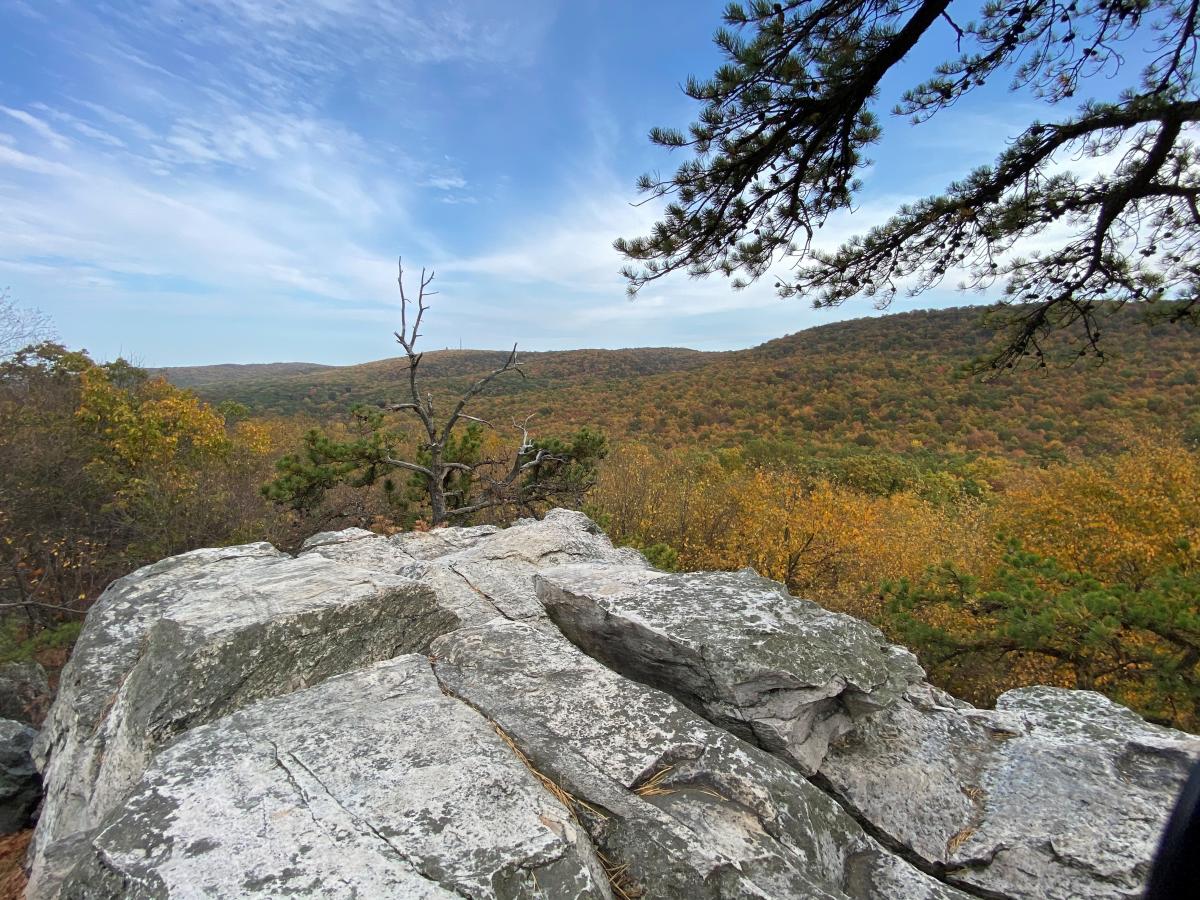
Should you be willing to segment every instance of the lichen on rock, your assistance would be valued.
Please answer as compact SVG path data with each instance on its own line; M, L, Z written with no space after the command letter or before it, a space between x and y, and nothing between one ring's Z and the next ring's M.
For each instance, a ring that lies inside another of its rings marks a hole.
M911 652L888 643L876 627L789 595L782 586L751 571L671 574L637 568L583 564L552 569L537 575L537 592L550 617L571 641L619 672L670 693L721 726L787 757L807 775L816 771L830 741L853 727L854 722L894 703L908 686L925 677Z

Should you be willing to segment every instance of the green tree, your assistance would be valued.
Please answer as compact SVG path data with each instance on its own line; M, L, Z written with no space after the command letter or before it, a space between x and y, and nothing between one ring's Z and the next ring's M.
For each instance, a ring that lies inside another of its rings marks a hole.
M966 673L992 670L1015 655L1042 659L1072 687L1104 691L1154 719L1194 730L1200 710L1200 614L1195 601L1200 592L1200 572L1182 567L1169 567L1139 586L1105 583L1095 576L1065 567L1053 558L1032 553L1010 543L997 570L984 581L947 564L932 570L921 583L898 582L885 587L885 621L894 634L917 649L939 682L956 689Z
M264 496L302 511L313 511L333 486L345 484L362 489L381 482L395 518L411 520L411 503L427 503L429 525L437 526L490 510L504 509L534 514L550 504L578 505L592 483L596 463L606 455L605 437L585 427L570 440L533 440L528 432L531 416L513 426L520 436L519 444L503 456L485 452L484 429L494 430L491 423L465 412L467 406L497 378L511 371L522 375L515 345L500 366L474 382L457 398L445 419L437 417L434 394L422 391L418 374L423 355L416 348L434 274L422 269L415 303L405 294L402 264L398 276L401 301L401 328L395 335L407 358L408 396L404 402L389 404L385 411L408 413L418 421L415 453L404 459L401 452L411 441L409 430L398 426L382 410L359 406L353 410L359 433L351 440L341 442L315 429L307 434L301 451L279 459L276 479L263 486ZM401 491L393 476L405 473L407 490ZM410 304L416 307L410 323Z
M786 3L756 2L729 4L716 40L727 59L710 79L689 78L684 91L704 107L687 134L664 127L650 132L653 143L690 152L672 177L643 176L638 187L652 198L667 198L665 213L649 235L615 242L631 263L624 270L632 291L679 269L698 277L720 272L742 287L785 258L796 268L775 283L781 296L810 296L817 307L834 306L861 294L886 307L904 284L912 296L939 285L950 272L963 272L969 288L1002 287L1008 338L989 364L1007 367L1026 357L1042 363L1045 338L1067 327L1083 339L1070 354L1100 353L1100 322L1105 312L1125 302L1159 303L1163 316L1195 322L1200 314L1200 167L1191 133L1200 117L1195 64L1200 37L1200 5L1194 0L1098 0L986 2L971 22L957 18L949 0L794 0ZM884 83L917 45L945 43L947 56L932 75L900 92L893 113L922 124L995 78L1045 104L1052 121L1032 121L989 166L977 168L936 195L902 207L888 221L828 252L813 248L813 237L831 215L854 205L868 150L884 129L875 109ZM1093 78L1110 75L1133 53L1149 47L1149 63L1116 101L1073 100ZM1069 229L1067 241L1026 257L1013 249L1051 227ZM1073 159L1103 157L1117 151L1119 162L1092 178L1063 168Z

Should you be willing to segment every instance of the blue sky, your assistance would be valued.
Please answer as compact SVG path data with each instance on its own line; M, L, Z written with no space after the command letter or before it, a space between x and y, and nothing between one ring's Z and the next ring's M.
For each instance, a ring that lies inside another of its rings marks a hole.
M526 349L673 345L715 350L749 346L811 325L873 312L866 300L833 312L775 298L768 282L734 293L723 280L669 279L627 301L611 240L644 231L655 210L631 206L637 174L675 162L644 137L652 124L686 126L695 109L678 88L688 73L708 75L719 61L710 39L724 2L661 2L413 0L152 0L94 3L65 0L0 0L0 204L0 281L17 301L49 313L62 340L107 359L122 353L146 365L299 360L346 364L395 354L390 334L396 323L395 258L437 268L439 289L426 331L426 346L498 347L517 341ZM918 129L893 120L856 215L832 223L825 244L867 227L903 201L938 190L949 179L986 160L1032 116L1029 101L990 87L962 107ZM948 288L920 299L923 306L976 303ZM911 79L936 61L923 50L898 77Z

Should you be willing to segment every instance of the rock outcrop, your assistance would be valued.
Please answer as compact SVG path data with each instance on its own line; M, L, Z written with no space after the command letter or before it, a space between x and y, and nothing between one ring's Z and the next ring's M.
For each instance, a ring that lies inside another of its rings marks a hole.
M305 542L302 555L313 554L375 572L387 572L418 580L434 589L442 606L452 611L464 626L481 624L497 617L540 625L549 624L534 589L533 574L557 565L591 563L648 570L648 563L636 551L614 548L599 528L581 513L556 509L539 522L506 529L484 526L403 533L386 538L361 529L316 535Z
M801 600L751 572L672 575L656 571L634 552L617 549L581 514L558 510L507 528L457 528L385 537L357 529L314 536L294 558L263 544L194 552L147 567L115 583L91 611L35 753L47 785L31 862L30 897L284 896L822 898L1137 897L1158 835L1200 740L1147 722L1096 694L1040 688L1009 692L994 710L977 710L927 685L916 660L869 625Z
M450 633L433 644L434 668L446 691L465 701L509 735L534 767L558 787L597 840L606 859L620 860L628 894L686 898L748 897L961 898L965 896L908 866L882 848L834 801L789 766L706 721L669 696L623 677L596 661L522 623L493 623Z
M1150 861L1170 806L1200 748L1197 738L1151 724L1097 693L1045 687L1024 688L1001 694L994 711L977 710L923 684L900 702L847 735L822 765L821 773L832 790L890 841L899 843L958 882L998 895L1068 900L1082 895L1106 900L1141 896Z
M85 628L61 676L59 695L33 749L44 778L46 793L33 848L35 884L39 859L51 842L96 827L109 813L118 809L157 751L182 733L262 699L287 693L373 662L426 648L433 637L459 624L427 587L404 577L368 572L310 554L292 558L263 543L241 547L195 551L146 567L112 584L89 613Z
M47 674L44 668L35 661L19 661L0 666L0 718L14 720L40 727L51 704L52 694Z
M831 741L852 728L855 722L894 704L907 687L925 676L911 652L888 643L876 627L789 595L783 587L748 570L674 575L641 568L577 565L538 574L537 591L550 618L574 644L622 674L672 694L716 724L790 759L806 776L815 773Z
M25 723L0 718L0 835L13 833L27 828L41 796L41 779L30 752L36 733L34 729Z
M63 879L64 896L234 896L407 897L436 898L536 896L538 888L564 898L606 897L607 881L586 833L574 823L568 810L538 782L485 720L442 693L425 656L407 655L259 704L188 732L156 758L132 793L91 842L87 853Z
M853 813L875 836L923 869L980 896L1138 898L1167 812L1200 748L1200 738L1153 725L1096 693L1039 687L1002 694L994 711L977 709L925 683L913 657L869 625L795 598L752 572L671 574L575 564L538 574L538 591L549 615L574 643L616 671L674 695L711 720L793 763Z

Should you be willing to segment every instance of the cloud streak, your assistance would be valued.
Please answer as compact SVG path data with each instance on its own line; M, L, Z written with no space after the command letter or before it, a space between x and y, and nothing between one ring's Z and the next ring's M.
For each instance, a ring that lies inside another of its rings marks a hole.
M293 359L346 363L391 352L388 324L395 311L395 254L438 268L442 294L429 318L429 345L500 346L517 339L530 348L688 344L710 348L742 346L836 317L777 300L768 280L736 293L721 279L670 278L647 287L635 302L626 300L613 238L647 232L656 208L630 206L636 174L663 161L629 121L677 119L682 106L673 81L711 62L682 47L704 48L721 0L640 8L637 16L618 6L533 0L517 5L468 0L227 0L219 4L176 0L54 0L52 8L11 2L0 8L0 25L21 50L0 60L0 285L11 284L15 298L50 311L64 339L107 356L132 347L148 365ZM976 120L968 142L952 132L930 132L931 145L869 175L870 202L820 235L824 245L863 230L977 156L980 131L1004 129L1009 115ZM664 27L683 28L696 28L674 42L663 41ZM872 312L868 301L837 316ZM948 303L948 289L921 302Z

